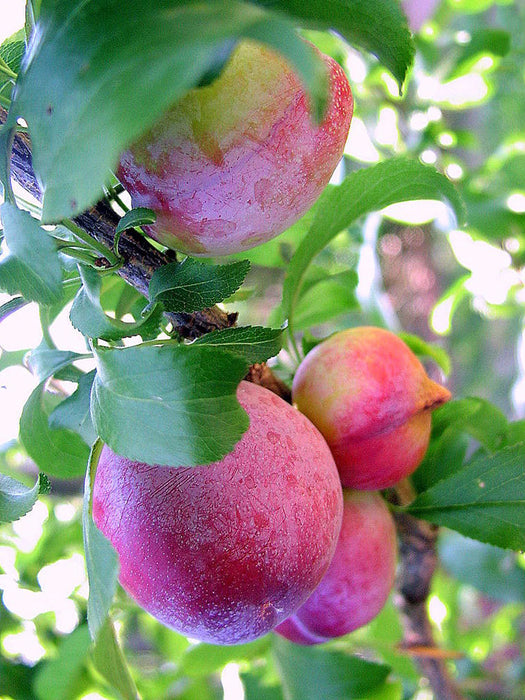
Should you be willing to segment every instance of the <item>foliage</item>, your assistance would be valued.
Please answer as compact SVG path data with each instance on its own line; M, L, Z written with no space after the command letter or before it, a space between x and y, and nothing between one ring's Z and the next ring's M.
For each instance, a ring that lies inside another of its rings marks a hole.
M220 698L234 674L249 699L415 698L422 683L412 654L404 648L401 622L393 601L365 628L322 647L303 648L271 636L235 648L196 644L161 626L132 603L117 586L117 563L113 550L92 522L90 495L100 437L118 452L149 463L194 465L216 461L232 449L247 427L247 417L235 398L235 388L251 364L266 362L287 385L306 351L335 331L355 325L383 325L398 331L436 374L445 371L457 399L435 411L429 451L411 482L415 500L392 510L443 526L439 542L440 569L434 579L427 607L442 648L466 697L524 697L525 671L523 660L525 511L523 353L523 267L525 260L524 7L506 0L441 0L432 18L412 38L397 1L231 0L137 2L27 0L26 26L0 45L0 106L9 110L0 131L0 178L5 200L1 207L3 251L0 261L0 330L36 307L43 341L1 349L0 371L31 372L34 381L21 414L19 435L0 449L0 648L0 698L82 698L93 692L104 698ZM357 109L339 173L308 213L281 236L245 253L218 260L166 259L145 290L133 289L121 277L121 247L131 228L138 237L155 216L149 209L131 210L114 173L119 154L186 90L214 79L240 37L266 42L290 60L308 88L316 119L323 115L327 85L318 59L301 35L337 59L348 72ZM41 204L13 184L11 155L14 135L30 132L34 165L44 195ZM112 248L89 236L75 217L101 199L121 218ZM177 323L216 304L239 315L237 327L211 330L189 343ZM81 350L55 329L64 313L84 338Z

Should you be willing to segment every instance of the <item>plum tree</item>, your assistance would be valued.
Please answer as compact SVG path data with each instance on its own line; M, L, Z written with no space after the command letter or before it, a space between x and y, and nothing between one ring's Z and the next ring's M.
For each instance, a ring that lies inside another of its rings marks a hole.
M300 218L322 192L342 155L353 111L353 99L344 71L332 58L322 55L330 78L329 100L324 118L320 126L313 123L307 94L298 77L282 57L273 50L250 41L244 41L237 46L224 70L212 84L192 89L171 107L152 128L121 156L118 176L131 194L133 205L149 207L157 213L156 223L146 228L148 233L167 246L192 255L220 255L246 250L279 234Z
M312 592L325 573L333 555L341 525L343 497L337 471L329 449L319 432L301 413L266 388L242 381L236 395L250 417L250 427L233 451L215 464L190 468L151 466L118 456L105 445L98 464L93 493L93 516L96 524L115 547L120 561L120 583L142 607L163 623L188 636L213 643L232 644L251 640L265 633L289 616Z
M373 327L358 327L337 333L314 348L304 359L298 369L293 382L293 399L299 409L316 425L327 440L339 470L343 487L372 490L390 487L414 471L420 463L427 449L430 436L432 410L451 398L450 392L428 377L421 362L401 339L389 331Z
M302 644L317 644L348 633L366 624L376 616L383 607L394 584L397 548L395 525L386 503L378 493L345 490L342 527L333 559L322 581L305 603L290 617L278 626L275 631L294 642Z

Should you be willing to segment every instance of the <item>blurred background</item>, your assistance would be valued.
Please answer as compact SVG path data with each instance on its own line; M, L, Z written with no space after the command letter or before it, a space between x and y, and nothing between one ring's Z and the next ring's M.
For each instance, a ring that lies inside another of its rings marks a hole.
M417 56L401 98L392 76L371 57L348 48L335 36L313 32L307 35L346 68L354 92L355 112L344 158L332 181L337 182L350 172L398 154L410 154L440 169L456 184L466 204L469 224L459 231L449 209L441 203L422 201L393 206L360 222L357 230L342 233L315 263L330 274L330 280L314 286L297 313L296 327L304 332L304 347L316 337L356 324L377 324L416 335L446 350L452 362L446 382L456 397L476 396L490 400L510 419L525 415L525 127L525 3L487 0L423 0L404 3L416 35ZM85 626L87 589L81 534L82 481L54 481L49 495L42 498L27 516L0 529L0 699L92 700L115 697L85 657L89 642ZM525 698L525 558L445 532L439 541L442 567L435 578L428 610L443 649L469 698ZM282 697L267 639L237 648L215 648L191 642L158 624L120 593L115 607L117 627L136 681L144 698L209 698L277 700ZM24 365L23 356L42 340L42 320L37 305L30 304L0 322L0 471L32 485L37 472L18 441L18 422L24 404L37 382ZM231 303L243 323L278 323L282 281L288 260L302 233L298 226L250 254L252 269L245 289ZM392 601L375 621L335 645L391 664L398 680L389 697L431 700L433 694L420 680L411 658L400 649L401 627ZM46 329L59 348L83 352L86 342L69 324L66 308ZM20 0L0 0L0 42L24 25L24 3ZM294 367L284 352L275 369L287 380ZM56 385L57 395L68 394L67 381ZM438 377L443 370L429 363L428 369ZM0 306L9 297L0 293Z

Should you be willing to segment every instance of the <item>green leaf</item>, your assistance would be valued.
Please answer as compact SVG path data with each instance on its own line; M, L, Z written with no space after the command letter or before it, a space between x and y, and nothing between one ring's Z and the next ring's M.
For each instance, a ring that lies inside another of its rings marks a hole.
M115 230L116 235L117 234L121 233L127 229L140 226L154 223L156 220L156 213L151 209L144 207L137 207L127 212L120 220Z
M490 455L478 454L462 470L439 482L417 497L405 511L419 518L454 529L464 535L499 547L520 550L525 549L525 474L523 467L525 456L525 445L519 445L505 448Z
M317 700L321 698L330 698L330 700L350 700L354 698L363 698L383 686L391 669L382 664L370 662L356 656L352 656L340 651L296 645L275 635L273 647L274 655L283 684L286 700Z
M101 187L108 180L109 170L115 169L120 153L154 123L169 106L198 83L217 62L217 58L232 48L238 39L245 37L266 43L282 53L295 67L309 89L318 112L327 95L327 75L322 61L310 45L300 39L291 21L279 14L274 14L252 4L230 0L196 3L189 0L159 0L153 4L139 0L128 0L124 9L120 0L64 0L45 4L35 30L38 37L19 77L13 111L27 120L33 144L33 164L43 186L43 221L49 223L79 214L101 196Z
M511 45L511 37L509 33L501 29L485 28L472 32L471 37L469 42L461 46L457 53L452 69L445 78L451 80L456 78L469 72L474 63L483 55L491 54L495 56L503 57L510 51Z
M231 328L213 331L195 340L193 345L208 345L232 352L241 357L249 364L263 362L278 354L281 349L283 332L281 329L248 326Z
M0 323L11 314L28 304L27 300L20 296L17 296L10 299L6 302L0 306Z
M23 55L25 51L25 37L24 30L20 29L1 43L0 48L0 57L4 62L14 73L18 73Z
M348 227L362 215L378 210L397 202L421 199L446 199L453 208L459 221L462 222L464 217L463 206L457 191L448 179L433 168L422 164L418 161L403 157L396 157L365 169L360 170L348 176L342 184L323 193L315 218L306 237L302 240L289 265L283 288L283 306L288 318L291 333L295 306L300 295L306 271L314 258L339 232Z
M463 537L457 533L447 532L441 535L439 542L439 558L445 569L449 574L461 582L473 586L487 596L507 603L512 602L525 603L525 571L517 563L515 554L506 550Z
M178 667L178 675L196 677L211 674L221 669L230 662L240 662L264 657L270 647L271 637L267 635L257 640L249 643L229 646L220 646L203 643L190 646L181 657Z
M139 696L135 683L132 677L123 654L116 637L114 627L110 620L106 620L97 637L91 653L95 667L115 691L119 692L119 697L125 700L138 700Z
M52 238L27 211L19 210L13 203L5 202L0 209L9 253L0 260L0 288L11 294L20 294L26 299L48 305L55 303L60 299L62 274L58 255Z
M101 338L105 340L118 340L125 337L139 335L145 338L155 337L158 333L162 312L160 305L153 305L140 321L130 323L111 318L104 311L100 303L101 281L99 273L92 268L79 265L79 270L82 281L82 286L75 297L70 312L70 318L72 325L84 335L90 338Z
M95 353L97 369L92 395L92 417L98 434L115 452L126 457L151 464L191 466L217 461L232 450L248 426L248 417L237 401L235 389L249 367L244 360L218 348L166 344L162 346L139 346L120 349L98 348Z
M30 511L37 500L39 493L40 480L38 478L35 485L30 489L18 481L0 473L0 522L11 522L17 520Z
M25 357L28 353L27 349L18 350L14 351L7 351L2 349L0 357L0 371L12 366L18 365L22 365Z
M20 438L26 451L38 466L40 470L59 478L68 479L83 475L89 454L89 447L78 434L66 429L54 429L50 427L47 412L44 407L44 381L33 390L23 409L20 421Z
M162 302L166 310L172 312L183 312L190 313L208 308L232 295L242 284L250 268L250 263L246 260L223 265L209 265L188 257L181 263L170 263L159 268L153 273L149 287L149 297L151 301Z
M303 288L300 298L295 309L294 318L294 326L296 330L307 330L313 326L325 323L343 313L347 313L359 307L355 292L358 280L357 275L352 269L333 275L329 275L324 271L323 277L306 289Z
M63 428L71 430L81 436L86 444L92 445L97 436L92 423L90 412L90 398L92 386L96 372L94 371L79 376L77 389L54 409L50 415L49 422L51 428Z
M358 46L372 53L392 72L400 87L404 81L408 67L413 63L414 47L405 17L401 11L399 3L394 0L332 0L328 2L319 2L319 0L251 0L257 3L286 13L301 23L315 29L333 29L343 36L350 45Z
M426 357L434 360L446 376L450 374L451 368L451 361L447 352L442 348L434 344L428 343L418 336L401 332L398 335L408 346L415 354L421 357Z
M91 642L87 625L81 625L69 635L63 638L59 646L57 657L44 663L36 674L34 685L34 690L38 700L68 700L78 696L78 692L86 682L83 678L88 650Z
M118 557L111 544L95 525L92 516L92 490L98 461L103 445L102 441L97 441L92 448L85 477L82 518L84 547L89 585L89 596L87 606L87 611L89 630L92 639L96 639L103 628L116 590L118 574Z
M27 357L27 363L29 368L38 381L41 382L56 374L76 361L81 359L90 358L92 354L82 354L70 351L65 351L49 348L43 340L40 345L29 353Z

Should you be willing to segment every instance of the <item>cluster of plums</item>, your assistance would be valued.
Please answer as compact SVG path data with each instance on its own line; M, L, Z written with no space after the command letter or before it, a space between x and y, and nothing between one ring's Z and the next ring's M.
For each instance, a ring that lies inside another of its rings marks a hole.
M418 359L394 333L366 326L343 331L316 346L302 362L293 381L293 407L268 389L243 381L236 395L250 418L250 427L232 452L216 463L196 467L150 466L118 456L106 445L99 458L93 494L93 518L119 554L121 586L143 607L163 623L192 638L223 645L249 641L273 629L293 641L312 645L347 633L367 623L381 610L393 585L396 559L396 533L390 512L378 490L390 487L416 469L429 443L431 409L450 398L448 391L429 379ZM214 255L240 251L273 237L297 220L321 193L342 154L352 114L352 96L343 70L330 58L322 57L330 75L330 99L322 124L314 125L310 117L309 100L298 78L281 57L261 45L241 43L220 77L213 84L192 90L172 107L156 126L122 156L119 173L137 205L154 208L158 218L148 233L168 246L193 254Z

